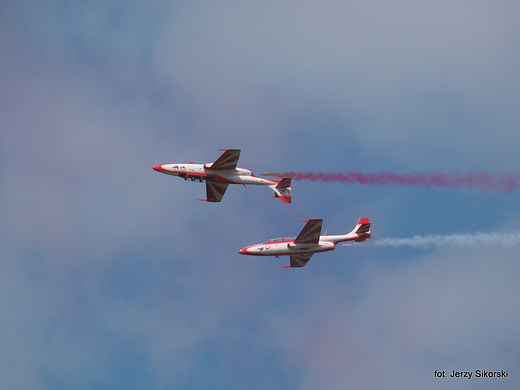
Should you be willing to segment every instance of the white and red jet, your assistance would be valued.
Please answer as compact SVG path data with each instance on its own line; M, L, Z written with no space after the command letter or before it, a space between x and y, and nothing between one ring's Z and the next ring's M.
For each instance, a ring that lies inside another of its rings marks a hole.
M271 239L264 243L250 246L240 249L238 253L247 255L262 256L271 256L290 255L290 264L282 267L304 267L314 253L334 250L336 246L339 242L352 241L361 242L371 237L370 228L371 225L368 218L360 218L355 228L350 233L343 235L328 235L320 236L322 224L322 219L312 219L301 222L308 222L296 238L290 237Z
M183 178L186 180L206 182L206 189L207 199L198 199L202 201L215 202L220 202L229 184L258 185L266 185L275 192L275 196L281 199L283 203L291 203L291 178L284 178L280 181L273 180L255 177L250 169L237 168L236 166L241 152L239 149L218 149L225 152L213 163L203 164L165 164L153 166L153 169L159 172Z

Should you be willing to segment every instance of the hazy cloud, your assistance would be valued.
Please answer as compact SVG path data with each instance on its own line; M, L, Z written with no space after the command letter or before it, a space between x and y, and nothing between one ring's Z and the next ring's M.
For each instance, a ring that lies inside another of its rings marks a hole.
M294 204L284 205L263 188L229 187L222 204L201 203L205 186L159 175L150 168L155 164L186 161L211 162L220 155L216 148L242 147L241 165L259 174L272 171L330 169L338 165L371 172L383 170L508 171L517 170L518 107L518 8L516 4L383 2L219 3L59 2L3 2L0 14L1 51L0 96L0 257L1 387L13 389L80 388L338 388L480 388L512 388L519 363L518 270L515 247L435 247L428 252L363 244L315 256L303 270L280 269L287 259L256 259L237 255L238 248L272 237L298 233L301 219L321 217L329 230L348 230L358 217L367 216L373 221L374 242L385 243L385 237L410 237L447 243L454 238L486 241L494 232L518 230L517 196L419 188L368 188L299 182L293 188ZM489 382L459 382L432 378L434 369L509 369L511 379ZM466 237L461 232L485 230L490 233Z

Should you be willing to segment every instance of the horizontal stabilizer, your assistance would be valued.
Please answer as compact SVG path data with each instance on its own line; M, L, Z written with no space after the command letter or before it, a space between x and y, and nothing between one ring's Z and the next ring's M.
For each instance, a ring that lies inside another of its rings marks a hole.
M276 186L276 188L286 188L291 187L291 178L283 178Z

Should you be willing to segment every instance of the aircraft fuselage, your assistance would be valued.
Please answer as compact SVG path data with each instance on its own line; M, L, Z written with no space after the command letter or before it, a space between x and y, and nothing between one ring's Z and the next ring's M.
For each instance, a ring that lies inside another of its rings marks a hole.
M324 241L320 240L317 244L312 244L294 243L294 239L289 240L281 239L273 239L261 244L257 244L240 249L239 253L256 256L269 256L292 255L315 253L335 250L336 243L329 241Z
M153 169L159 172L183 178L186 180L204 182L212 182L217 183L255 185L266 185L270 186L275 185L279 182L273 180L255 177L250 169L238 168L227 170L213 170L205 164L163 164L154 166Z
M281 266L287 268L303 268L313 255L315 253L334 250L338 243L348 241L362 242L371 237L370 228L371 225L368 218L360 218L354 229L349 233L342 235L325 235L321 236L322 219L314 218L302 221L307 223L297 237L286 237L271 239L264 243L248 246L239 250L239 254L258 256L277 256L286 255L290 256L290 265Z

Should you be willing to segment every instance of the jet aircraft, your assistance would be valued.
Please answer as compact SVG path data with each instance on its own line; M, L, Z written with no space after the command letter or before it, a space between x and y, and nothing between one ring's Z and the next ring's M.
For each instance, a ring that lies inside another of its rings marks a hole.
M251 169L237 168L237 164L241 150L237 149L217 149L224 152L214 163L203 164L195 164L191 162L188 164L165 164L153 166L153 169L159 172L180 177L186 180L206 182L206 199L197 199L201 201L214 202L220 202L229 184L238 184L265 185L272 189L275 193L274 197L280 198L283 203L291 203L291 178L283 178L279 181L255 177Z
M308 222L297 237L287 237L271 239L263 243L250 246L240 249L238 253L247 255L262 256L271 256L290 255L290 265L285 265L281 267L304 267L314 253L334 250L338 243L348 241L362 242L371 237L369 218L360 218L356 226L351 232L344 235L326 235L320 236L322 224L322 219L311 219L300 222Z

